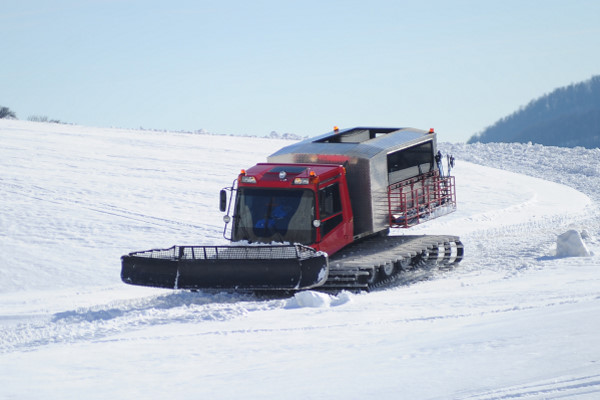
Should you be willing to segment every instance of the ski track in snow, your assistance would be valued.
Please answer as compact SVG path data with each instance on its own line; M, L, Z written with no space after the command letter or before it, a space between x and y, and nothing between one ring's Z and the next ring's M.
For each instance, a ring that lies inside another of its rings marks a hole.
M404 277L393 287L368 294L341 293L334 296L309 291L287 299L226 292L186 292L127 287L118 280L119 256L129 251L170 246L174 244L221 243L222 225L216 204L218 189L229 184L239 169L264 160L265 156L290 142L283 141L112 130L1 121L0 138L8 144L2 148L0 187L2 242L0 256L0 356L15 362L29 353L42 354L58 346L98 346L152 341L155 346L173 341L219 343L227 335L252 344L264 335L319 336L325 343L336 344L329 336L358 331L389 346L388 341L377 337L379 330L390 333L414 327L416 334L432 335L423 327L431 324L451 331L456 322L486 333L488 328L481 321L541 315L563 309L567 315L582 306L598 311L600 279L593 269L599 267L600 241L600 150L562 149L526 144L439 144L442 151L455 154L459 211L411 230L407 233L459 233L467 256L457 269L416 271ZM566 370L562 375L532 374L522 381L504 380L511 384L474 383L469 389L447 380L454 393L453 398L480 399L595 397L600 395L600 362L591 366ZM448 338L448 346L433 336L429 348L411 337L403 338L414 345L403 358L413 360L418 371L420 359L446 358L452 344L470 354L523 345L531 347L527 332L504 340L461 341L460 332ZM589 231L588 245L596 254L590 259L560 259L553 256L556 236L570 228ZM577 192L568 192L564 187L532 183L520 176L480 170L464 161L549 180L582 192L593 201L588 204ZM572 197L579 208L556 209L549 199L557 191ZM439 391L412 388L408 383L406 390L427 398L448 398ZM385 387L369 393L388 398L395 397ZM579 268L587 280L574 278L568 268ZM537 274L552 270L556 277L539 281ZM265 323L271 318L283 318L287 323ZM251 398L261 390L250 387ZM461 198L468 186L470 197ZM540 206L548 209L535 215ZM341 317L328 318L332 311ZM600 356L593 348L591 358Z
M593 375L591 376L583 376L563 377L558 379L544 380L537 382L495 390L482 395L470 396L464 397L465 400L473 399L480 400L503 400L525 398L544 398L548 399L567 398L594 398L600 391L600 375Z
M218 295L203 296L186 292L146 298L113 302L109 304L58 312L50 316L38 316L39 321L25 324L0 332L2 339L0 351L26 350L53 343L74 343L81 341L97 340L125 330L133 330L154 325L221 320L241 316L250 311L260 303L244 304L242 296L228 296L221 302Z

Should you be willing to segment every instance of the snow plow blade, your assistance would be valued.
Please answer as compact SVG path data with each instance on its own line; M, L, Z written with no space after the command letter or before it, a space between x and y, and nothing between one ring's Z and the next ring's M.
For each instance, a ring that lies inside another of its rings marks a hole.
M134 252L121 257L122 263L121 278L123 282L134 285L176 289L225 289L248 290L298 290L314 288L323 285L327 279L329 266L327 255L302 245L264 245L262 246L174 246L168 249Z

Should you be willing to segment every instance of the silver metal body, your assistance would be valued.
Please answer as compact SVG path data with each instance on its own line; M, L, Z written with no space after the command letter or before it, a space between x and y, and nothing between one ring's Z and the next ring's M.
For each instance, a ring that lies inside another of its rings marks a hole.
M335 131L285 147L268 157L268 162L277 163L293 163L337 164L345 166L347 173L347 179L354 217L354 234L357 239L389 228L389 208L387 192L389 185L438 168L434 160L437 152L436 133L410 128L384 128L358 127L344 130ZM391 165L393 160L415 151L418 147L420 154L430 161L408 166L402 163L400 167ZM424 148L428 154L423 154Z

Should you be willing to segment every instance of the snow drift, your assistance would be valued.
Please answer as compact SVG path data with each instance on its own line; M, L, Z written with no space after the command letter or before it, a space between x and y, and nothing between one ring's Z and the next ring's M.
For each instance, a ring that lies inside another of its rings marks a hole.
M581 235L578 231L574 230L570 230L558 236L557 241L557 246L556 257L589 257L591 254L583 240Z

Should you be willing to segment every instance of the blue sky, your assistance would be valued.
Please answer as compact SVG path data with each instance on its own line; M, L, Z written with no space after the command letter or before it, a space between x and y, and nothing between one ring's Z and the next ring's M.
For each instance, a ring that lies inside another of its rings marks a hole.
M600 72L600 2L595 0L547 1L508 0L496 1L312 1L218 1L66 0L49 1L3 0L0 12L0 105L9 107L22 120L34 114L88 126L182 130L204 129L214 133L264 135L273 131L312 136L329 131L335 125L410 126L424 129L435 128L442 141L462 142L502 117L555 88L586 80Z

